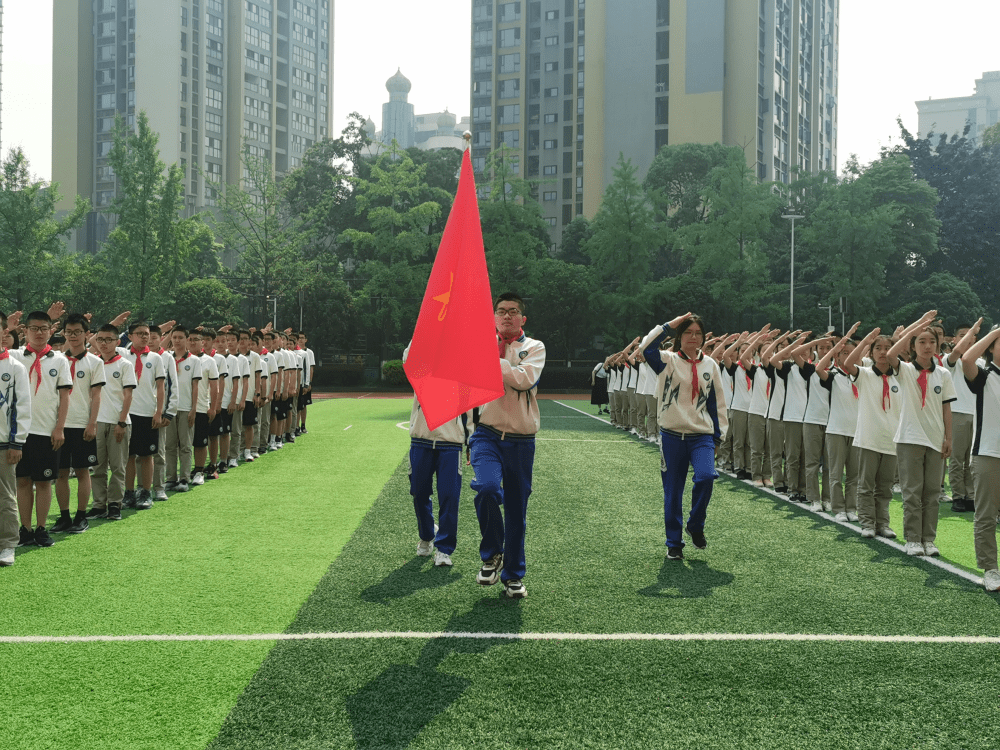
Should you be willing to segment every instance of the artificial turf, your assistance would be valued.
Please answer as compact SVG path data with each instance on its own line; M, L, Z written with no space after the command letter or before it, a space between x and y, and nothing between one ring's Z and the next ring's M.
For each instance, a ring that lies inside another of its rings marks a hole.
M89 635L211 633L272 633L284 630L369 508L405 450L409 437L395 425L408 417L406 402L348 399L315 404L310 410L308 436L185 494L176 494L145 512L126 511L122 522L97 522L82 536L59 535L52 549L18 548L15 566L0 571L0 635ZM130 748L140 746L165 748L204 747L267 653L267 642L243 644L139 643L35 645L0 644L0 685L9 698L0 705L0 724L5 730L4 748L53 747ZM124 715L135 724L126 732L118 729ZM72 737L102 738L77 744Z
M1000 673L995 645L808 643L521 642L437 639L282 642L275 647L227 719L211 748L716 747L996 747L997 731L982 718L997 710ZM732 480L720 480L710 508L705 552L688 546L684 563L665 561L657 449L557 404L545 402L528 513L526 600L516 603L475 584L478 533L466 467L455 568L433 568L429 559L414 556L417 541L404 460L358 529L301 609L288 631L376 631L542 633L793 633L943 635L996 635L998 597L963 579Z

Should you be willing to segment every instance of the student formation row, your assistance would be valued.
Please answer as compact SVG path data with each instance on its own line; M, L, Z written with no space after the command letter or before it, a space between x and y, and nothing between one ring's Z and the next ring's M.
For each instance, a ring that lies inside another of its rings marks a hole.
M719 367L729 425L718 436L717 465L758 486L771 487L816 511L832 512L839 521L861 522L862 536L896 538L887 513L894 486L902 493L905 551L911 555L939 555L935 542L939 502L950 501L955 512L974 511L974 545L987 590L1000 590L996 535L1000 498L1000 369L993 361L1000 328L979 337L981 322L957 327L950 341L933 311L911 325L884 336L877 328L859 341L854 338L858 323L842 338L833 333L812 339L811 332L762 331L714 338L708 333L699 356L714 360ZM593 404L610 412L612 424L659 444L663 417L676 394L676 384L658 377L646 362L638 338L623 351L609 357L595 368ZM945 472L950 480L950 495L945 494Z
M269 451L277 451L304 433L316 359L302 332L252 331L226 326L217 331L204 327L189 329L171 322L162 326L135 323L120 332L128 313L92 332L89 317L71 313L59 327L60 305L45 312L31 312L22 325L19 314L0 318L4 340L0 360L0 566L12 565L15 546L52 546L52 533L83 533L93 518L120 520L123 507L145 510L168 498L167 491L185 492ZM54 481L60 513L57 523L46 529ZM78 479L76 512L70 513L70 474ZM19 335L26 345L17 347Z

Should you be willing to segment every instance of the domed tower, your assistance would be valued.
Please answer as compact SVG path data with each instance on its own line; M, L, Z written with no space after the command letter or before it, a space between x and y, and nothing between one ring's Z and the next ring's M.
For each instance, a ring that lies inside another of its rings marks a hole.
M408 95L412 86L410 81L397 69L396 73L386 81L386 87L390 95L390 100L383 105L383 128L382 139L387 144L391 144L392 140L396 140L400 148L407 149L414 145L415 118L413 105L408 103Z
M450 113L446 108L444 112L439 115L437 119L437 133L440 135L450 135L454 133L457 120L454 114Z

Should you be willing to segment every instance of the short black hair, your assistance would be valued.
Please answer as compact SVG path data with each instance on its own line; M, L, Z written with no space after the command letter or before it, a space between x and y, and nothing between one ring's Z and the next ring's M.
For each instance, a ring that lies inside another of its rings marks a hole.
M85 316L79 313L72 313L67 318L63 326L63 331L70 325L80 325L85 333L89 331L89 321Z
M672 351L680 351L681 347L682 334L694 324L698 324L701 330L702 338L701 346L703 347L706 340L707 329L702 318L695 313L680 323L674 331Z
M134 323L130 325L128 329L128 333L131 334L139 327L146 327L147 329L150 327L148 323L141 321Z
M52 324L52 320L46 312L42 311L32 311L27 315L26 319L26 323L29 323L34 320L40 321L44 321L50 325Z
M185 334L188 334L188 329L184 326L180 324L173 326L171 334L178 332Z
M150 334L162 334L161 328L157 325L152 325L148 326Z
M13 343L11 348L15 348L15 349L20 347L20 340L18 334L16 330L11 330L7 332L12 336Z
M215 339L217 336L217 332L213 329L205 327L201 333L203 338L210 339Z
M104 332L113 333L117 339L120 334L118 327L110 323L106 324L102 325L98 332L99 333Z
M251 340L259 342L263 341L263 334L258 331L256 331L251 334Z
M494 311L502 301L508 301L515 302L518 304L521 314L523 315L525 311L525 307L523 299L517 294L513 292L505 292L498 296L494 304Z
M56 333L50 337L48 343L51 345L62 345L66 343L66 337L60 333Z
M242 338L243 335L250 337L251 335L248 329L240 329L236 331L236 334L238 338Z

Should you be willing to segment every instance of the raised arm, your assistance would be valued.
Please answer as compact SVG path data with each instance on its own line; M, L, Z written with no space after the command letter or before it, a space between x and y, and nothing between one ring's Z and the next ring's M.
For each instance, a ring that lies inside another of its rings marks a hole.
M845 363L845 370L852 378L857 377L858 371L858 365L861 361L866 350L870 347L872 343L881 333L881 329L877 327L869 333L851 353Z
M961 357L964 377L968 380L974 380L978 373L978 367L977 360L983 356L1000 336L1000 328L995 328L988 333L980 340L966 346ZM974 339L983 320L981 319L963 338L958 346L963 346L967 338Z
M907 350L911 338L920 330L927 327L936 317L937 311L931 310L926 313L919 319L903 330L887 355L890 366L894 369L898 369L899 365L899 355Z
M794 340L772 354L770 364L779 370L782 369L784 362L790 358L795 349L803 344L811 333L811 331L793 331L788 334L789 339L794 337Z

